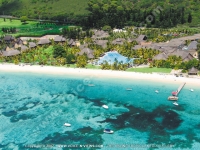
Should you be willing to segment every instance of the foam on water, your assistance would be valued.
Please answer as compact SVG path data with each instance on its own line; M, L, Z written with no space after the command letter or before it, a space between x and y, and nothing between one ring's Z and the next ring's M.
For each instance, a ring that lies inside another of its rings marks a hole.
M88 86L85 82L86 77L55 76L26 74L18 73L0 73L0 143L0 148L9 149L26 149L28 144L53 144L55 149L63 149L57 146L60 144L66 145L75 144L79 145L78 149L84 145L90 144L103 145L102 149L113 149L108 145L126 146L125 149L147 149L149 145L154 144L154 148L163 149L160 145L165 145L167 149L172 148L167 146L172 146L178 149L194 149L199 146L200 138L200 120L198 116L200 112L199 94L200 88L195 87L194 92L189 91L190 87L185 86L179 96L179 106L174 106L167 98L173 90L177 89L179 85L175 82L172 84L160 83L156 83L152 81L138 80L132 80L92 78L90 82L95 86ZM114 129L114 134L106 134L102 132L106 128ZM101 105L108 105L109 109L104 109ZM71 127L64 126L65 122L70 123ZM160 93L155 93L156 89Z

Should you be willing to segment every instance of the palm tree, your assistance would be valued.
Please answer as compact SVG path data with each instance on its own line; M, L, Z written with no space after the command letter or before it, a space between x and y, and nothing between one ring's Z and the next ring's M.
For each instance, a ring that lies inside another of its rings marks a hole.
M143 48L141 48L137 50L137 55L140 57L144 56L143 55Z
M87 57L84 55L79 55L77 58L77 64L76 62L77 66L77 67L81 67L81 68L86 66L87 64Z
M140 63L140 59L134 59L134 64L139 65Z
M150 62L149 67L152 68L153 66L153 62Z

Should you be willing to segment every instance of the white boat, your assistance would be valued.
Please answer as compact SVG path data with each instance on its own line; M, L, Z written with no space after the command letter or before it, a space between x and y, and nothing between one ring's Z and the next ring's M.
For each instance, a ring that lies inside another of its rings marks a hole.
M88 84L88 86L92 87L96 86L93 84Z
M180 105L176 102L172 103L177 106Z
M170 96L169 95L168 100L178 100L178 97L174 96Z
M64 126L70 127L71 125L72 124L66 123L64 123Z
M111 134L115 132L110 129L104 129L104 133L106 133Z
M102 105L103 108L107 109L110 108L106 105Z
M128 91L132 91L132 89L130 88L125 89Z
M191 89L189 90L192 92L195 90Z
M157 90L155 90L155 93L159 93L159 91Z

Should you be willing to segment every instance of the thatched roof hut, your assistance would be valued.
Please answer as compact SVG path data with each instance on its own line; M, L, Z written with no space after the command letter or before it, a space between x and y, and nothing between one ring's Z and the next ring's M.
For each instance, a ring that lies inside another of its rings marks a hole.
M2 56L12 56L20 54L20 51L18 50L11 50L7 51L3 51L2 53Z
M188 75L197 75L198 73L198 69L197 69L193 67L190 69L189 68Z
M48 39L40 39L40 42L39 40L38 45L43 45L51 43L50 42L50 40Z

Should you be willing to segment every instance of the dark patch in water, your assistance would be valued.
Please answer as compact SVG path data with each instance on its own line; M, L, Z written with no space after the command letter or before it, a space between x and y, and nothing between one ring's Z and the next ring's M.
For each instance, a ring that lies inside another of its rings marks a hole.
M14 97L16 95L12 94L8 94L10 95L7 95L10 99Z
M12 116L17 115L17 111L13 111L15 110L7 112L2 112L3 115L7 117L11 117Z
M27 110L29 109L25 106L18 108L18 111L22 111Z
M167 128L168 129L174 129L178 127L179 127L179 126L182 121L179 117L179 116L176 112L169 110L168 112L164 111L163 110L162 115L164 118L162 123L163 127Z
M52 99L52 100L56 99L61 95L55 95L57 96ZM53 96L52 95L52 97L53 97Z
M186 128L185 130L181 130L172 132L171 135L176 135L174 136L178 135L183 136L184 134L186 139L182 139L176 138L172 140L171 141L172 146L173 144L173 148L189 149L191 149L193 145L193 143L194 141L199 142L200 142L200 140L197 136L196 138L196 134L194 133L192 128Z
M105 101L106 100L102 98L98 99L89 98L84 96L78 96L78 98L82 98L86 100L85 101L86 104L92 102L94 106L96 106L100 107L106 103L101 101Z
M177 148L181 147L183 149L191 149L193 145L193 143L196 139L197 142L200 142L200 139L197 138L195 134L192 130L193 129L187 129L185 130L171 133L171 135L185 135L186 139L179 139L177 138L172 140L174 141L171 141L173 146L173 148Z
M7 107L3 106L1 107L0 108L1 109L5 109Z
M19 101L23 101L24 100L31 99L33 97L25 97L18 100Z
M91 117L85 117L82 119L87 120L91 119L89 118Z
M175 105L173 109L179 111L185 111L185 106L187 105L184 104L180 104L182 105L176 106Z
M51 79L47 79L46 82L50 82L48 83L55 82Z
M3 79L6 79L6 77L4 76L0 77Z
M20 120L26 120L36 118L36 116L28 114L19 114L21 115L16 115L11 117L10 120L10 122L18 122Z
M103 140L100 133L103 133L103 131L97 130L97 131L93 129L90 127L86 127L79 129L75 131L67 131L64 133L55 133L51 135L47 135L49 136L45 138L41 141L33 144L52 144L57 145L61 144L66 145L70 145L76 143L77 145L82 144L82 145L85 144L89 145L90 144L97 145L101 145L103 144ZM80 147L76 148L72 148L75 149L80 149ZM70 148L62 148L67 150Z
M195 136L194 135L194 140L196 140L199 144L200 142L200 138L199 138Z
M56 100L52 100L51 102L50 100L50 104L55 104L59 101Z
M173 139L172 144L174 149L177 148L181 147L183 149L189 149L187 148L191 149L192 147L193 142L189 140L184 140L180 139L176 138L178 139Z
M200 123L198 124L197 124L195 128L200 129Z
M0 143L0 148L2 148L6 146L7 145L1 145Z
M132 128L138 130L142 132L149 132L150 136L148 140L148 144L154 144L152 143L162 144L162 142L166 142L170 140L170 133L167 132L167 130L173 130L179 127L182 121L177 113L171 110L168 110L169 108L165 106L160 106L151 112L148 112L143 109L132 106L125 105L125 107L129 109L129 111L122 114L118 116L116 116L116 119L108 118L107 119L103 121L98 121L101 123L108 122L106 123L111 123L111 125L115 131L119 130L122 128ZM164 144L168 144L170 143L166 143Z
M106 103L102 102L104 99L89 99L91 103L92 101L94 106L99 106L100 107ZM88 98L84 97L82 98L86 99Z
M182 121L179 117L179 115L175 112L171 110L168 111L166 107L164 106L160 106L156 108L156 109L151 112L146 112L145 110L132 107L133 106L129 106L127 107L130 111L123 114L126 116L128 115L126 114L133 115L129 118L127 118L134 126L135 122L138 124L138 121L141 127L144 126L144 128L157 128L158 130L169 129L174 129L178 127L181 123ZM159 117L162 118L161 122L158 121L155 119Z
M23 104L25 105L19 108L18 107L18 111L22 111L30 109L34 107L39 104L39 101L35 101L37 102L29 102L25 104ZM26 106L29 104L33 104L33 106L29 107ZM31 97L28 98L31 99Z
M16 116L12 116L10 119L10 122L18 122L19 120L20 119Z
M148 144L152 144L153 145L154 143L155 146L149 149L153 149L159 148L161 147L155 145L160 145L164 143L165 142L164 146L165 145L167 145L172 144L168 142L170 142L170 134L169 134L164 131L163 130L164 134L161 135L157 134L153 131L149 133L149 137L147 141ZM167 148L169 148L168 146Z
M45 108L45 109L49 107L48 105L44 105L43 108Z

